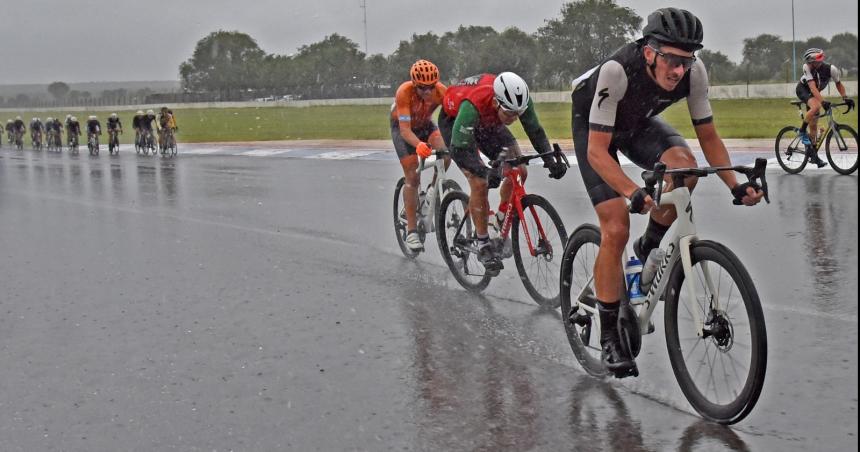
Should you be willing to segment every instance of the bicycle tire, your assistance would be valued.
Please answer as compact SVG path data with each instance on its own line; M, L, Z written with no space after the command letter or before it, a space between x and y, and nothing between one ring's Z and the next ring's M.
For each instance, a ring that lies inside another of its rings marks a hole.
M393 210L394 228L398 245L404 256L410 259L415 259L420 252L411 250L406 244L407 226L403 202L402 189L405 184L405 177L401 177L397 182L394 194Z
M858 167L858 139L857 132L848 125L840 124L826 136L825 146L826 156L832 168L838 173L844 175L849 175L856 171ZM831 153L831 139L834 133L838 133L842 139L846 142L847 148L846 150L839 149L839 142L836 143L836 149ZM851 136L846 138L846 134Z
M438 244L444 261L459 284L472 293L479 293L487 287L492 277L486 274L484 268L478 260L476 254L454 244L458 241L470 241L475 232L468 214L469 196L461 191L452 191L443 198L437 219L436 232ZM450 232L451 238L447 237Z
M521 199L523 210L529 230L529 234L536 249L547 249L537 256L531 256L524 235L520 235L521 222L516 213L512 221L511 235L513 255L520 278L527 292L540 306L555 309L560 306L559 290L560 286L560 262L567 236L565 228L560 216L548 200L538 195L530 194ZM539 237L538 225L542 228L546 239L549 243L542 243L543 239ZM541 215L537 210L542 210L546 215ZM536 287L536 283L541 286L540 290ZM521 242L525 247L520 247Z
M806 166L809 159L805 148L800 142L799 135L799 128L792 126L787 126L780 130L776 138L775 145L775 153L779 164L783 170L790 174L799 174Z
M682 296L686 298L687 290L683 287L685 276L682 265L676 265L672 270L667 291L664 315L667 348L672 369L682 391L695 410L705 418L723 424L733 424L743 419L754 408L763 388L767 364L767 343L765 321L759 298L752 279L737 256L726 247L718 243L704 240L693 243L690 250L694 276L703 276L703 269L707 267L712 278L730 277L732 285L728 286L722 279L712 282L718 293L696 298L696 308L705 319L714 318L713 322L706 321L706 325L718 325L708 337L698 336L691 316L683 324L689 327L679 332L679 313L689 312L689 305L680 300ZM749 366L745 375L738 375L738 368L747 362L735 355L725 358L730 351L746 347L749 353ZM699 303L710 299L715 295L719 296L724 310L715 314ZM704 365L714 366L719 364L727 365L720 371L709 370L710 379L700 384L696 382ZM718 385L729 384L729 376L743 383L742 387L728 389L726 401L720 395ZM692 368L696 372L692 375L688 362L699 349L705 354L704 362ZM730 297L734 294L739 294L743 310L732 306L732 300L721 300L726 293ZM706 291L708 286L700 280L693 283L697 291ZM740 313L746 313L748 325L738 322ZM714 377L715 373L726 377L726 382L717 382ZM684 340L694 342L689 347L682 343L681 334L686 334ZM702 394L712 388L716 392L713 396ZM748 327L749 343L744 342L747 338L738 334L747 332ZM698 265L705 262L709 265Z
M591 279L589 291L593 294L593 275L594 263L601 241L601 233L597 226L590 224L582 224L569 237L563 251L560 282L560 302L562 318L569 344L578 362L588 374L600 378L608 376L609 372L602 363L601 354L599 317L587 312L582 313L581 320L586 321L586 325L575 324L571 319L572 308L578 304L576 299Z

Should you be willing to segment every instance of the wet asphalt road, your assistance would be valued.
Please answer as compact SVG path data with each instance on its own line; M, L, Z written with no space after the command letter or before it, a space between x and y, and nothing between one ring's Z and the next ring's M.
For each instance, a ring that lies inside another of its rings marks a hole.
M133 156L70 157L2 149L0 159L0 451L193 450L617 450L621 451L780 450L856 450L858 441L857 177L813 170L794 177L769 170L773 204L751 208L733 207L727 191L715 177L700 182L694 199L701 236L723 242L736 252L750 271L765 307L770 357L764 391L752 415L731 429L704 422L691 410L675 382L666 355L660 307L655 315L658 332L644 339L639 378L601 382L586 375L572 357L557 313L539 310L522 287L511 263L481 296L469 295L456 284L433 246L414 262L401 257L391 226L391 196L400 169L394 160L335 160L186 155L174 160ZM569 232L582 222L596 222L575 168L561 181L549 181L536 166L527 187L547 197L559 210ZM634 217L633 230L642 230L646 220Z

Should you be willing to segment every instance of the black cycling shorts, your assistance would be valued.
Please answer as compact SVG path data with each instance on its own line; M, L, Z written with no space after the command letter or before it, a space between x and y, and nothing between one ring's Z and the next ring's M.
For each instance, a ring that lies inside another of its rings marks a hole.
M399 122L391 120L390 123L392 140L399 160L411 155L416 155L416 148L405 141L400 133ZM438 129L435 124L429 121L428 125L417 129L413 128L412 130L420 141L428 142L430 136Z
M682 147L690 149L683 137L673 127L657 116L646 119L638 129L630 131L614 131L609 151L613 158L618 161L617 153L619 150L636 165L645 169L652 169L665 151L673 147ZM574 110L572 124L575 151L580 171L593 206L621 196L606 183L589 164L587 156L589 127L587 114L578 114Z
M798 83L796 87L796 94L799 99L805 103L808 107L808 100L813 97L814 97L812 93L807 84L803 83Z
M451 148L452 133L455 119L448 116L442 109L438 117L439 129L446 145L451 150L451 156L459 168L480 177L486 178L489 168L480 157L478 150L472 151L458 151ZM518 145L516 139L507 127L501 124L493 127L478 127L475 131L475 138L479 151L493 161L505 148L513 148Z

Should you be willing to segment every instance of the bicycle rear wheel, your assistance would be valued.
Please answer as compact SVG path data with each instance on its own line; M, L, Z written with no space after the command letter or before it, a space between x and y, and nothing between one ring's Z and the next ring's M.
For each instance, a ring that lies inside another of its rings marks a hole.
M840 124L830 132L826 138L825 147L827 159L834 170L841 174L846 175L852 174L858 167L858 140L857 133L854 129L846 125Z
M726 246L710 241L697 241L691 247L692 281L686 281L682 265L676 265L672 272L667 292L665 311L666 342L673 371L682 391L695 410L707 419L726 424L733 424L743 419L754 408L764 383L767 359L767 344L765 322L758 295L752 280L740 260ZM699 335L690 309L695 309L704 321L705 334ZM696 300L689 298L690 285L696 290Z
M606 377L609 373L601 361L602 349L600 343L600 335L601 329L599 316L579 305L579 300L583 295L594 295L593 270L601 239L599 227L589 224L583 224L576 229L567 241L562 255L560 290L560 302L562 318L570 346L576 358L585 371L594 377Z
M543 197L536 195L528 195L522 198L522 204L526 227L535 255L531 254L525 232L520 233L523 225L518 217L513 219L511 232L513 253L517 269L525 288L529 294L539 305L554 309L560 306L559 287L559 280L562 253L567 235L562 220L552 205Z
M468 211L469 196L461 191L452 191L443 198L441 205L436 227L437 240L443 259L458 282L470 292L479 293L488 285L492 277L487 275L483 266L478 259L474 241L474 228Z
M396 236L399 248L406 257L412 259L416 258L420 252L412 250L406 246L407 224L406 214L402 191L405 184L405 177L401 177L397 182L394 194L393 210L394 226Z
M799 133L799 128L792 126L787 126L780 130L777 136L775 144L775 151L778 163L788 174L796 174L802 171L805 167L808 161L808 157L806 153L806 147L801 143Z

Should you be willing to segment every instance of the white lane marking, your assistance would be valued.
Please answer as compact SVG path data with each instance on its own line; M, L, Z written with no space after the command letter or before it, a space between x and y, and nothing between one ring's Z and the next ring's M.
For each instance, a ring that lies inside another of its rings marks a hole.
M277 149L253 149L255 150L245 151L236 155L252 156L257 157L264 157L283 154L288 153L293 151L291 150Z
M326 152L314 155L310 155L305 157L306 158L331 159L336 160L350 159L368 156L380 153L382 151L333 151L329 152Z

